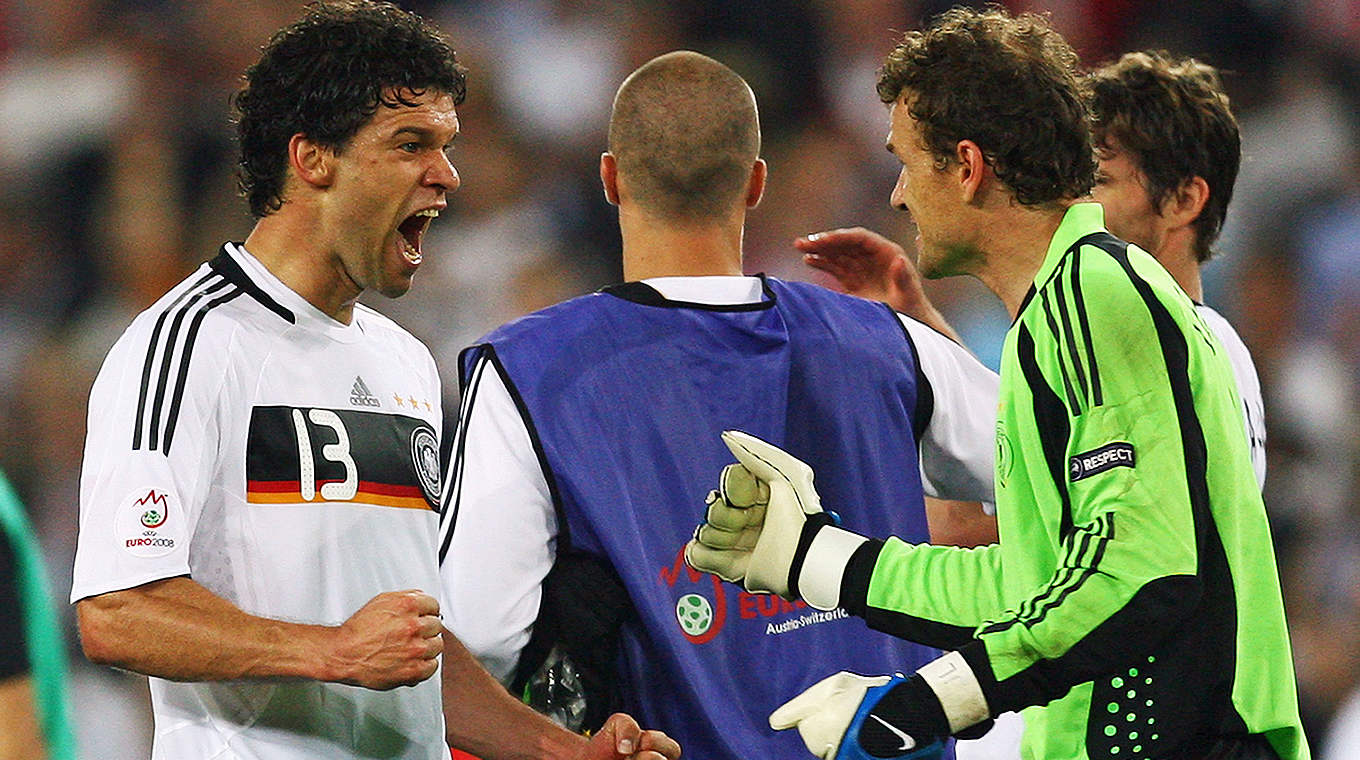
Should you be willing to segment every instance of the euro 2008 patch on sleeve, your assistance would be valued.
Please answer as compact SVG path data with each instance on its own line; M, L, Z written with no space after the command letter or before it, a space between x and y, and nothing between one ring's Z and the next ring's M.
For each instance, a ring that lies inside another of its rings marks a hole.
M148 558L164 556L175 550L182 541L184 514L176 494L172 490L155 487L148 487L134 491L124 498L118 512L115 539L122 548L133 556Z

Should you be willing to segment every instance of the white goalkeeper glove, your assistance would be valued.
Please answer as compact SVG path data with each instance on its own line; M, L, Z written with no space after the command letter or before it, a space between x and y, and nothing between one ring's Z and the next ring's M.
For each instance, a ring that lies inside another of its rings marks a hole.
M942 756L943 737L910 733L874 714L874 710L888 694L896 695L900 686L909 682L902 675L869 677L842 671L820 681L774 711L769 718L770 726L777 731L796 727L810 753L823 760L876 760L880 758L899 760L934 760ZM866 722L873 735L868 746L862 741Z
M737 431L725 431L721 438L739 461L722 470L719 490L709 494L706 521L699 526L684 552L687 563L696 570L714 573L724 580L741 583L749 592L772 592L787 599L802 598L815 608L829 611L839 606L842 573L851 556L867 539L832 526L839 522L835 515L824 511L813 484L814 474L809 465L759 438Z
M796 727L810 752L823 760L869 760L873 758L894 758L898 760L932 760L941 756L946 737L978 738L993 726L987 702L970 667L959 652L950 652L918 669L910 678L899 675L870 678L843 671L822 680L774 711L768 720L775 731Z

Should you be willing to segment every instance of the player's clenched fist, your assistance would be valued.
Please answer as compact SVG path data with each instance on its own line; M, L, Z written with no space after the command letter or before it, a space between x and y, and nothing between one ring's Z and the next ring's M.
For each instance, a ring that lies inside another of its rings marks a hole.
M331 654L338 677L330 680L381 690L417 684L431 677L438 669L436 657L442 652L441 625L438 602L434 597L417 590L380 593L364 605L337 629Z
M654 730L643 731L629 714L616 713L610 717L584 748L577 760L677 760L681 754L680 745L663 732Z

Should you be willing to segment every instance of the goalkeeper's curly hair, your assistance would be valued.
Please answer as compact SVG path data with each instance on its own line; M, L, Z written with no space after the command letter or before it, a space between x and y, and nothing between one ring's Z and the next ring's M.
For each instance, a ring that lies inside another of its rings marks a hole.
M960 140L972 140L980 147L989 165L1022 205L1039 206L1082 197L1093 188L1097 166L1086 105L1081 93L1078 57L1065 40L1050 27L1045 17L1028 13L1013 17L998 5L979 10L959 6L935 17L924 31L909 31L887 58L878 76L877 91L881 101L890 104L905 96L910 115L919 122L927 150L934 155L938 166L948 165Z
M1146 178L1148 194L1158 209L1186 182L1198 176L1204 179L1210 190L1206 204L1194 222L1196 259L1202 264L1212 256L1211 247L1223 225L1240 164L1241 148L1239 128L1216 68L1191 58L1179 58L1161 50L1126 53L1119 60L1090 72L1085 83L1093 118L1093 129L1098 150L1108 150L1113 139L1133 160Z
M238 182L255 218L263 217L281 208L288 161L287 152L291 137L300 133L321 144L340 150L380 107L415 106L414 99L429 91L447 94L459 105L466 93L466 70L457 63L455 51L439 30L421 18L385 2L354 0L347 2L319 2L308 5L304 17L273 34L258 61L245 70L243 87L233 96L239 145Z

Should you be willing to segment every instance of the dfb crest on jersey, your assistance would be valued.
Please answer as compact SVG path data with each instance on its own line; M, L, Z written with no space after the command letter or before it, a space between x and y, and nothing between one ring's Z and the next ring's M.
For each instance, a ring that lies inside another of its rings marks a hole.
M411 452L413 465L421 488L427 500L437 508L440 502L441 484L438 442L432 429L422 425L413 431L411 437Z

